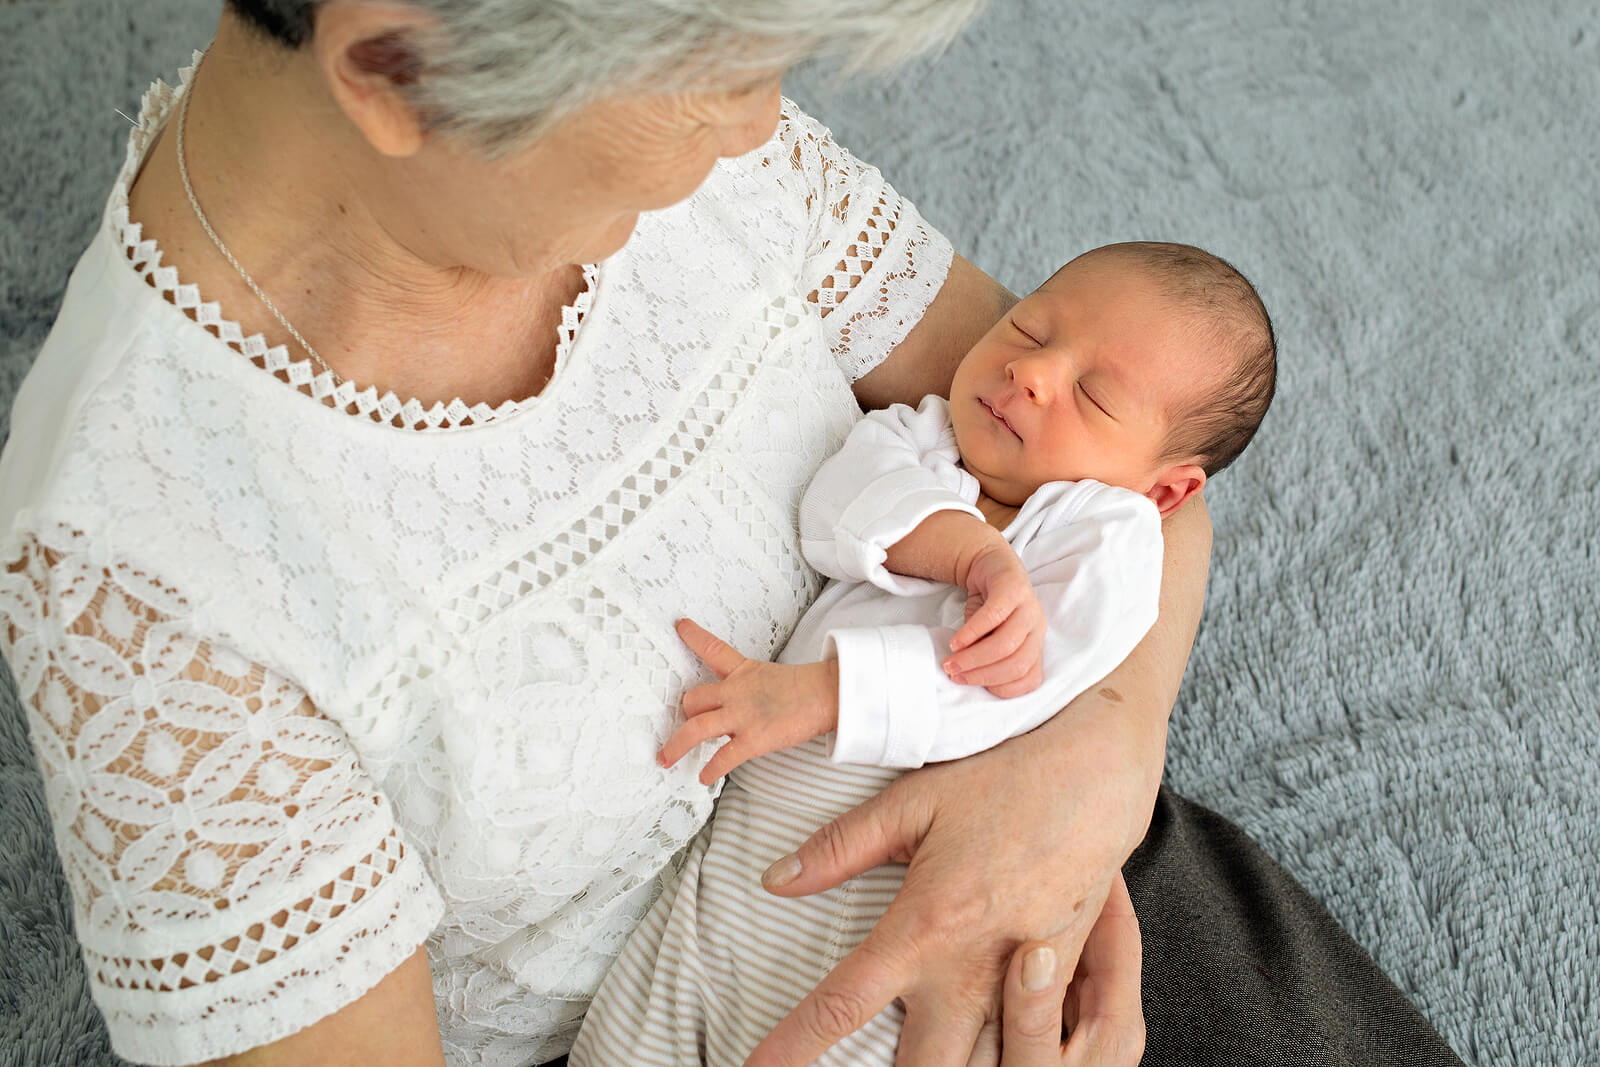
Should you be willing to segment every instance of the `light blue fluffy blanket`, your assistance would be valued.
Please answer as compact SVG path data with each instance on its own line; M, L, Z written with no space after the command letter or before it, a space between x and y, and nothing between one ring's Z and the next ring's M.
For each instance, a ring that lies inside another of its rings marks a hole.
M804 70L788 86L858 154L880 166L969 257L1020 292L1081 250L1107 241L1157 237L1199 243L1231 259L1257 282L1278 321L1283 365L1281 394L1255 446L1208 491L1217 536L1207 612L1172 728L1168 780L1243 824L1335 912L1471 1064L1600 1064L1600 622L1600 188L1600 9L1582 0L994 0L990 11L944 55L888 79L844 83ZM37 0L0 6L0 402L6 407L52 317L70 265L87 239L122 151L125 122L144 86L206 42L219 4L202 0ZM59 1065L112 1062L85 990L22 719L9 692L0 697L0 1064Z

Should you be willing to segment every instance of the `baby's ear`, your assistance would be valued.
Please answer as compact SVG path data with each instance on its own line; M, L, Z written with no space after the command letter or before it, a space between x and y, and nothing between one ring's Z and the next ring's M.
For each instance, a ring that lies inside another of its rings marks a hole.
M1192 464L1183 464L1166 468L1159 472L1153 485L1144 495L1155 503L1163 520L1191 497L1202 489L1207 479L1207 474L1202 467Z

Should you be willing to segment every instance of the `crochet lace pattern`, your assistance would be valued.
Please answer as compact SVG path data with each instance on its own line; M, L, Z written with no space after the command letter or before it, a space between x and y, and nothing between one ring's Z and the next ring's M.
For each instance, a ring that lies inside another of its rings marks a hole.
M705 822L712 800L691 760L665 771L652 758L701 669L671 632L672 619L691 614L752 655L772 655L820 586L800 555L794 517L803 485L859 414L849 386L903 338L943 283L951 250L892 189L789 102L772 142L719 168L689 202L645 217L624 251L586 272L588 287L565 316L556 375L537 398L497 406L423 405L330 379L241 330L162 260L160 247L127 217L127 185L183 90L157 83L148 94L100 234L83 259L61 316L106 319L93 385L71 399L59 439L10 443L53 459L0 540L0 640L29 716L92 988L119 1053L138 1062L183 1063L227 1055L280 1038L357 999L425 942L430 953L442 1035L451 1063L537 1062L565 1051L599 979L656 893L659 875ZM82 358L50 342L39 363Z

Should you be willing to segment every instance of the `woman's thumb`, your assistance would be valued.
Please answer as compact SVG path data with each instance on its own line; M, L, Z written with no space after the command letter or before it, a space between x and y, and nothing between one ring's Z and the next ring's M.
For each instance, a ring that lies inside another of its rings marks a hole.
M801 896L835 887L849 878L889 862L910 862L931 821L921 807L910 800L907 790L890 788L818 829L798 849L774 862L761 876L765 889L782 896Z

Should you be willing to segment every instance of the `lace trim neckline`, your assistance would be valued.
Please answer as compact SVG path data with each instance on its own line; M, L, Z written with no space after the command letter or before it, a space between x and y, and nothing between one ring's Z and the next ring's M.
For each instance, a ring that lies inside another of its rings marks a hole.
M127 145L125 159L112 190L108 220L114 238L121 244L128 265L162 296L186 313L191 319L265 371L304 394L336 410L399 429L425 431L464 429L501 421L532 406L555 385L565 368L579 329L593 303L599 280L599 265L583 264L584 287L572 303L562 308L554 370L538 396L496 404L467 404L459 398L426 406L415 398L403 400L390 390L380 394L375 386L361 387L349 380L337 381L331 373L318 371L309 358L292 359L285 344L269 346L259 333L246 337L236 322L223 316L219 303L203 301L196 285L182 283L174 266L161 266L162 252L155 240L143 238L142 224L129 220L128 198L131 182L156 138L189 85L202 53L195 51L191 65L180 70L177 88L158 78L145 93Z

